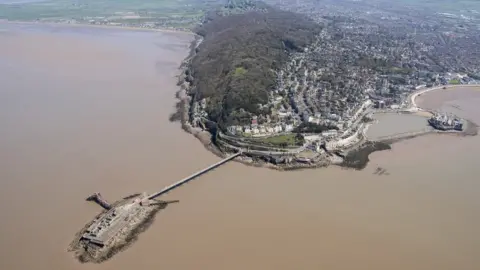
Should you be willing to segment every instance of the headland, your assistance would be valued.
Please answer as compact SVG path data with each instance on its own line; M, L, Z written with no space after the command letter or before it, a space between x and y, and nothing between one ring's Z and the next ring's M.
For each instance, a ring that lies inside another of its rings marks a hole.
M179 82L182 88L177 95L180 100L178 106L183 128L198 137L214 152L220 155L241 151L244 155L240 159L243 163L285 170L336 165L348 167L352 164L367 164L365 152L389 149L390 143L431 133L443 133L474 134L471 132L461 132L469 127L467 120L445 115L440 112L426 112L415 104L415 98L423 93L460 84L477 85L476 67L464 62L446 63L429 59L435 49L425 40L418 40L407 34L392 35L390 28L355 19L345 20L323 16L321 20L317 17L281 10L263 3L253 3L248 1L248 8L233 12L212 12L195 31L199 37L192 43L190 56L185 60ZM428 115L423 128L414 132L406 130L374 141L366 135L369 127L374 124L374 114L395 113L406 114L419 112ZM375 33L381 36L380 50L373 49L367 41ZM394 39L395 46L386 40ZM257 38L260 33L264 34L262 39ZM338 57L345 60L337 63ZM354 162L356 156L363 157ZM291 21L284 18L296 18Z

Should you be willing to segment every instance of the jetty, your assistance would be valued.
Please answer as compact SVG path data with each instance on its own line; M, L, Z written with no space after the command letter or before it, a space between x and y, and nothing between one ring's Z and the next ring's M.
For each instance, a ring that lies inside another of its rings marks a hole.
M158 197L169 192L194 179L230 161L244 153L240 151L236 153L225 158L214 164L210 165L210 166L196 172L191 175L180 180L164 188L163 189L148 196L143 196L143 199L139 202L142 204L149 204L149 201L153 200ZM87 201L91 201L95 202L99 205L106 210L112 209L112 205L106 201L99 192L97 192L86 198Z
M415 131L399 133L391 135L383 136L375 139L374 141L379 142L386 142L394 140L399 140L414 137L420 136L432 133L436 132L435 131L430 129L424 129L426 130Z
M230 156L216 163L189 176L185 178L166 187L160 191L152 194L147 198L150 200L154 199L161 195L166 193L186 183L209 171L214 169L239 156L242 155L242 152L237 152L237 153Z

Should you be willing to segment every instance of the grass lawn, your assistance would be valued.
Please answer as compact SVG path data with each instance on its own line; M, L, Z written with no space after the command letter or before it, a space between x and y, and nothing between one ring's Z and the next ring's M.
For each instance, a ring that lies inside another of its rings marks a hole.
M288 145L295 145L296 143L296 134L283 134L285 135L280 135L266 138L262 139L265 143L269 143L279 145L283 143L285 143Z
M456 84L460 84L460 81L456 79L453 79L449 81L449 84L456 85Z
M127 15L140 15L139 23L146 22L155 22L164 19L168 19L167 23L176 24L176 20L182 23L186 20L193 20L190 24L194 23L195 19L202 17L204 13L203 10L209 8L214 3L207 3L190 0L83 0L79 1L65 0L35 0L37 1L28 2L21 4L0 4L0 19L27 21L40 19L45 21L54 20L69 20L74 19L82 21L97 17L108 18L110 22L131 23L134 21L121 17Z
M247 74L247 70L245 68L241 67L237 67L234 72L234 76L241 76L245 74L246 72Z

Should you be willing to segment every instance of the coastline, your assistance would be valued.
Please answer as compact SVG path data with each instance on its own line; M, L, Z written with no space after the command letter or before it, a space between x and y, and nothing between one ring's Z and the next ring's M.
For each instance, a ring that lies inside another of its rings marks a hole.
M345 155L339 155L336 151L332 153L327 153L329 157L325 160L310 163L278 164L272 162L273 158L268 156L256 157L255 155L245 154L248 157L239 156L233 160L249 166L266 168L285 171L323 168L334 165L347 169L362 170L368 165L370 154L378 151L391 150L393 144L403 141L426 135L437 134L447 134L459 136L473 136L477 135L477 124L469 120L465 119L466 123L466 127L464 131L460 132L443 132L434 130L414 133L410 132L403 134L397 134L390 136L393 138L378 140L370 140L366 134L367 130L371 124L364 126L362 133L362 139L354 145L344 150ZM219 157L224 158L228 155L228 151L223 151L221 147L215 143L215 139L211 133L205 130L191 126L189 119L190 107L191 99L187 92L190 86L185 79L185 71L188 67L188 63L195 55L195 50L200 44L197 38L192 42L190 53L180 67L181 72L178 78L180 88L175 97L180 101L177 104L177 112L181 115L180 119L182 127L184 131L193 135L203 144L205 148ZM432 112L417 106L416 101L417 97L429 92L440 90L454 90L459 87L464 87L479 88L480 85L446 85L419 90L412 93L407 97L408 108L401 110L397 110L391 113L402 113L413 114L428 118ZM341 163L337 160L335 163L336 158L341 158Z
M17 25L40 25L49 26L72 27L83 27L103 29L110 29L132 31L140 31L157 32L177 34L183 34L194 35L195 33L188 31L177 30L158 28L146 28L131 26L102 25L98 25L85 23L75 23L53 22L29 21L21 21L1 20L0 18L0 23L10 24Z
M204 148L221 158L227 157L232 150L238 151L237 147L223 147L217 143L212 133L204 127L193 127L189 120L190 116L191 98L188 92L191 87L191 78L187 79L185 71L189 68L189 63L195 56L197 48L201 45L204 38L194 32L159 28L144 28L131 26L97 25L78 23L23 21L0 20L0 23L23 25L38 25L68 27L77 27L134 31L160 32L165 33L194 35L195 39L190 43L190 52L180 65L177 84L179 88L174 96L177 100L176 110L170 117L170 121L179 121L183 130L197 138L203 144ZM247 153L234 159L236 161L249 166L267 168L283 171L321 168L335 165L344 168L361 170L367 166L369 154L378 151L389 150L394 143L430 134L450 133L452 132L423 132L419 134L400 134L399 138L394 134L392 139L373 140L369 139L366 133L371 124L363 126L358 134L361 138L354 144L340 150L327 151L323 159L312 160L307 162L298 162L298 158L294 163L277 164L276 159L268 154L257 154ZM458 87L480 88L480 84L462 84L460 85L445 85L417 90L410 94L399 109L385 112L376 110L373 114L382 113L400 113L415 114L426 118L431 116L432 112L417 106L416 99L423 94L440 90L454 90ZM467 120L469 130L464 132L456 132L456 135L465 136L472 136L477 135L477 124ZM295 157L295 153L287 153L285 157Z

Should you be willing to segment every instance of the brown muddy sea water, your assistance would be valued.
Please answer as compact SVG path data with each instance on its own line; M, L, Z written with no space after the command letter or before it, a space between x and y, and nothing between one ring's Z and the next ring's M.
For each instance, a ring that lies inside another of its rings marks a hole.
M432 135L395 144L392 151L373 153L371 164L361 173L335 168L290 172L281 172L229 163L170 193L164 198L181 200L159 213L155 222L132 247L102 264L79 264L66 250L74 234L100 210L96 205L83 201L87 195L99 191L110 201L135 192L152 192L218 160L191 136L182 132L178 123L170 123L168 117L174 111L177 66L187 53L191 36L153 32L140 32L72 27L22 26L0 24L0 270L137 269L220 269L290 269L473 270L480 269L480 195L479 167L480 137L462 138ZM447 106L452 103L473 120L480 122L480 92L461 90L445 95L436 92L420 97L433 106ZM382 175L372 174L379 165L387 171Z

